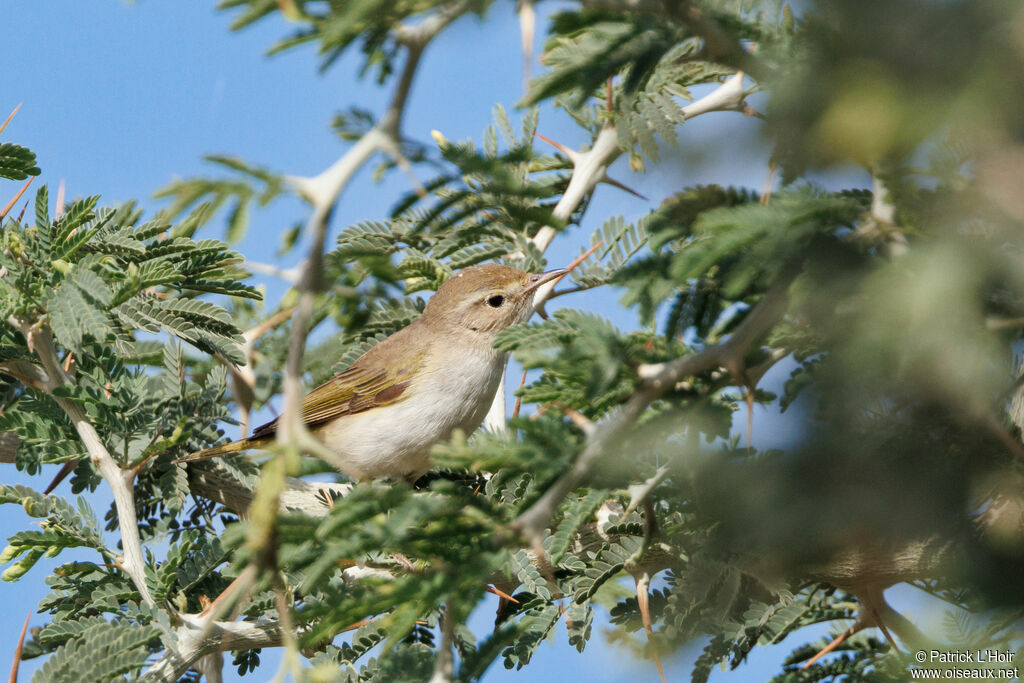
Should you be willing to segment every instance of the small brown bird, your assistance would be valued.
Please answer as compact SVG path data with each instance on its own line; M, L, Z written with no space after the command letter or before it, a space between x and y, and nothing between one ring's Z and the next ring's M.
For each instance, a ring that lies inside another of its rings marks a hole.
M498 333L531 317L536 288L566 274L565 268L533 275L509 266L487 264L466 268L445 282L432 297L420 318L365 353L353 365L310 392L302 402L302 420L334 455L329 463L352 479L399 478L415 480L430 468L429 449L459 428L468 435L482 423L498 387L508 355L492 347ZM253 436L186 456L186 462L265 446L275 439L276 419L255 429Z

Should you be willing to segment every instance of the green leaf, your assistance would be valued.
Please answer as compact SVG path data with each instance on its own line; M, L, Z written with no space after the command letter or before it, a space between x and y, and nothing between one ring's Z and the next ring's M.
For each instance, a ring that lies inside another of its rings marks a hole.
M0 177L16 180L23 180L30 175L35 176L40 175L40 170L36 164L36 155L30 150L14 143L0 143Z

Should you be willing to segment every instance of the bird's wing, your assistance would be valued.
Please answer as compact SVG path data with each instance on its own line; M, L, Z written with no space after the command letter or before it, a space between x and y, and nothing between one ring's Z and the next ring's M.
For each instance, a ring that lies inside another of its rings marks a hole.
M343 416L362 412L373 408L390 404L400 400L421 367L426 353L420 353L404 363L386 363L383 354L374 354L372 349L350 367L319 386L304 397L302 407L302 420L309 427ZM255 429L250 439L257 439L275 434L277 419Z

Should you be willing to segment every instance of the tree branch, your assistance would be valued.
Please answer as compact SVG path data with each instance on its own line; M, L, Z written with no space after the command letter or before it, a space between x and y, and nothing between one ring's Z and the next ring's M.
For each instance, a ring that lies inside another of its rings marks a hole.
M709 112L738 111L745 111L744 103L746 92L743 87L744 73L739 71L724 81L716 88L702 97L681 108L688 120Z
M196 662L204 656L218 652L281 646L283 640L282 631L276 623L235 621L221 621L209 622L199 615L183 614L179 616L182 623L174 629L175 644L166 648L164 656L146 672L142 679L149 682L174 683Z
M123 470L109 453L82 407L78 403L52 394L57 387L73 384L73 379L65 372L59 361L50 328L11 316L8 322L21 331L40 359L46 376L42 387L60 406L71 421L87 450L93 463L112 490L116 509L123 551L122 569L131 580L145 603L152 606L154 601L145 582L145 563L142 552L135 507L133 486L135 474L132 470Z
M730 370L741 369L745 357L750 348L782 315L787 301L787 290L795 274L786 274L769 290L728 339L698 353L685 356L666 363L641 366L637 371L646 381L623 407L599 424L587 441L582 453L570 469L557 480L536 502L513 522L511 527L531 539L540 538L564 498L582 483L603 456L608 446L628 429L648 405L670 389L681 379L721 366Z

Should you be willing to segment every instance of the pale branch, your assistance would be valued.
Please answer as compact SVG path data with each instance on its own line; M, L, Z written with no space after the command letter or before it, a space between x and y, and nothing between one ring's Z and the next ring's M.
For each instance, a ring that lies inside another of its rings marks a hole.
M408 47L424 47L444 28L463 14L469 9L469 2L464 0L441 8L415 25L411 26L400 23L394 28L397 42Z
M633 395L627 403L604 420L587 439L584 450L571 467L528 509L510 525L530 539L540 538L564 498L584 481L604 455L608 447L627 430L650 404L672 388L682 379L722 366L734 374L742 373L745 356L756 341L771 328L783 313L788 299L787 292L794 274L787 274L771 287L764 297L748 314L729 338L700 352L692 354L661 364L641 366L638 370L645 382Z
M573 164L573 169L568 186L556 205L552 212L553 216L562 221L567 221L585 198L605 176L607 169L621 153L615 126L607 121L599 133L590 149L584 152L577 152L569 158ZM557 233L556 229L550 226L543 226L531 240L542 253L546 250ZM538 290L550 289L547 284Z
M301 275L303 263L291 268L282 268L270 264L248 261L245 264L245 268L249 270L260 274L272 276L279 278L294 286L298 281ZM291 181L295 182L294 177Z
M6 374L16 379L26 386L40 390L45 392L47 383L49 379L45 372L35 364L24 360L12 360L7 362L0 364L0 374Z
M524 95L528 92L532 74L534 47L534 39L536 24L536 12L534 6L534 0L518 0L517 7L517 12L519 20L521 37L522 58L523 62L522 67L523 71L522 82Z
M568 155L573 163L573 169L568 186L552 211L553 216L566 222L586 197L606 175L607 168L621 153L614 124L606 123L595 140L590 150L583 152L575 152ZM506 418L505 386L503 373L503 379L493 400L485 421L486 429L499 432L505 428ZM557 233L556 229L550 226L542 226L531 240L541 253L546 250ZM534 296L534 310L541 310L553 291L556 281L551 281L538 288Z
M628 487L628 492L630 496L630 500L621 518L624 519L635 510L638 506L644 502L655 488L664 481L670 471L668 466L662 465L652 476L640 484L632 485Z
M872 202L870 212L856 229L854 234L859 238L882 244L890 257L897 257L906 253L908 246L906 238L896 227L896 207L892 200L890 192L882 179L877 172L873 172Z
M622 154L615 125L608 121L602 128L590 149L586 151L576 151L540 136L564 153L572 163L573 167L568 186L552 211L552 215L565 223L600 182L608 182L634 194L638 194L608 177L607 172L611 164ZM746 92L743 88L743 72L738 72L708 94L683 108L687 120L703 114L718 111L743 111ZM497 431L504 428L506 411L504 382L502 382L489 410L485 422L486 429ZM545 252L558 232L554 227L546 225L540 228L531 240L541 253ZM544 305L553 295L557 281L552 281L539 287L534 296L534 309L543 312Z
M459 3L435 13L414 27L399 26L394 29L397 41L406 47L407 57L393 94L390 107L378 123L360 138L341 158L314 178L288 177L290 181L313 206L306 230L312 235L310 250L295 288L300 296L293 318L284 381L284 408L277 431L276 440L287 449L294 449L330 459L332 454L308 430L301 419L303 359L316 293L322 289L324 248L331 215L338 200L356 173L379 151L401 160L401 121L413 80L424 48L437 33L465 11L465 4ZM266 543L264 533L273 523L287 487L284 460L277 459L265 468L249 510L252 519L249 544L258 547ZM202 641L179 640L176 649L170 646L164 659L172 671L181 674L180 664L189 665L204 654ZM276 634L279 640L282 632L277 628Z
M608 182L634 194L638 194L607 177L607 170L622 152L615 127L611 122L606 122L590 149L584 152L569 149L557 143L551 142L565 154L574 165L568 186L552 212L553 216L564 222L569 219L590 192L601 182ZM737 72L713 90L697 100L682 108L688 120L706 113L728 111L743 111L746 92L743 87L744 73ZM543 226L531 240L541 253L547 249L558 231L551 226ZM535 297L535 308L540 308L552 295L556 282L551 282L539 288Z
M310 436L299 418L303 390L301 382L302 362L308 325L311 319L315 292L322 288L323 252L330 216L337 201L357 171L378 151L398 157L401 141L400 124L423 50L435 35L465 11L466 4L458 3L437 12L413 27L400 26L395 29L397 41L406 47L408 54L394 91L388 110L378 123L358 140L339 160L315 178L290 177L291 181L314 207L307 227L313 236L309 254L296 287L301 296L293 322L284 385L285 405L278 434L279 441L296 441L309 451L323 452L316 440Z
M41 361L46 377L42 387L65 412L86 448L92 462L112 490L117 516L123 551L121 568L134 584L144 602L148 605L153 605L154 601L145 582L145 565L138 528L133 487L135 471L122 469L110 454L82 407L75 402L53 394L54 390L62 386L73 384L73 380L61 366L49 327L12 316L9 320L10 324L21 331Z
M218 503L239 515L244 515L249 508L255 496L255 489L240 482L234 477L214 459L192 463L188 465L189 487L193 493ZM314 517L325 515L330 508L332 499L346 496L352 488L351 484L323 482L309 482L299 479L287 478L287 488L280 493L280 508L298 511Z
M207 655L226 651L254 649L280 646L283 641L281 629L276 623L265 622L223 621L209 622L202 616L182 613L179 617L181 624L173 629L175 644L166 648L164 656L145 673L141 680L149 682L174 683L198 661Z
M716 88L702 97L681 108L687 120L711 112L738 111L744 111L746 92L743 86L744 75L741 70L724 81Z
M931 578L956 559L956 548L953 542L937 537L890 546L869 547L863 544L838 552L825 561L797 568L798 578L811 578L842 588L871 583L895 584L920 578ZM255 489L240 482L219 465L218 460L207 460L188 464L189 487L193 493L222 505L236 514L245 515L254 497ZM281 507L316 517L325 516L330 510L329 499L344 497L353 487L349 484L304 481L299 479L287 479L288 487L281 495ZM598 528L609 524L607 519L602 523L593 523L582 526L573 547L578 551L597 550L609 540ZM0 464L13 464L20 438L11 432L0 432ZM657 571L670 565L671 557L653 553L653 549L640 565L648 571ZM643 483L629 488L631 499L649 494L645 490L660 479L660 471ZM357 568L380 576L386 576L374 568ZM350 578L357 578L358 570ZM623 517L620 510L616 517Z
M450 605L446 602L440 617L440 628L442 637L434 667L429 683L449 683L453 680L454 670L454 656L453 652L454 636L454 621Z
M251 410L257 378L253 366L255 342L268 331L290 319L296 309L295 306L279 311L264 321L244 332L241 350L245 361L243 365L237 366L221 354L217 355L218 359L226 366L229 372L232 394L240 412L240 432L243 438L249 436Z
M507 426L506 403L506 385L507 363L502 372L497 390L490 406L484 420L483 428L494 433L500 433L505 431Z

